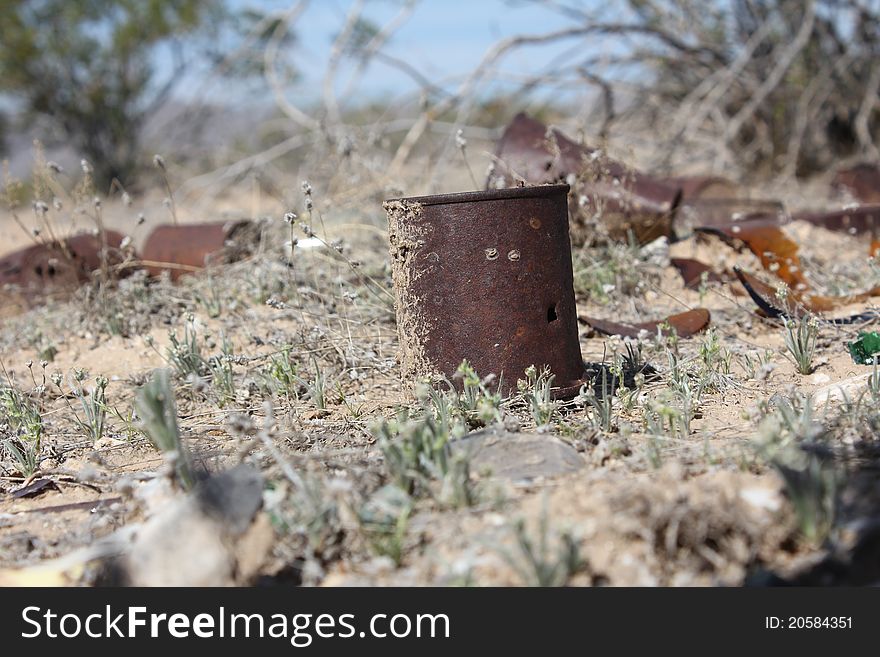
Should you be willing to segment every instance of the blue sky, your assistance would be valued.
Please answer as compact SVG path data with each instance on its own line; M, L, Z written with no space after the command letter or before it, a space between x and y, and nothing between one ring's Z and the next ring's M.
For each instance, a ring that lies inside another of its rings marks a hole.
M488 48L501 38L517 34L541 33L572 25L570 20L536 4L517 0L421 0L410 19L402 26L384 50L389 54L405 60L433 80L447 82L450 89L478 63ZM305 100L317 99L332 41L343 25L352 0L313 0L293 28L298 41L290 59L300 71L301 79L290 91ZM365 72L355 92L361 98L399 96L418 89L406 75L376 61ZM536 71L571 43L529 48L510 55L503 63L503 71L515 75ZM363 14L380 27L397 14L401 0L370 0ZM235 8L253 7L265 11L284 9L292 4L294 0L230 0ZM572 0L570 4L595 8L597 0ZM341 89L347 79L344 68L339 76Z

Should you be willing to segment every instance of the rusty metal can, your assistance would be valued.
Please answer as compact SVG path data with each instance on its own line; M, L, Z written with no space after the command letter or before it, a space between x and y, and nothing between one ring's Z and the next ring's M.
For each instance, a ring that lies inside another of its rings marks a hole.
M529 366L548 367L555 376L556 397L574 397L582 384L585 370L579 347L567 209L568 185L548 185L386 200L384 206L388 216L393 281L397 302L397 319L403 375L410 378L452 378L462 360L467 359L480 376L496 375L503 390L510 391Z
M102 268L119 264L123 259L120 250L124 235L115 231L108 230L98 234L82 233L56 241L36 244L5 255L0 260L0 285L9 285L15 287L23 298L34 301L55 296L62 298L68 295L91 277L92 273Z
M250 221L238 221L180 225L159 225L149 235L143 247L143 260L150 275L157 276L164 271L169 271L172 280L176 280L182 275L195 272L211 264L231 263L247 254L248 240L253 241L252 236L238 244L235 239L253 225Z

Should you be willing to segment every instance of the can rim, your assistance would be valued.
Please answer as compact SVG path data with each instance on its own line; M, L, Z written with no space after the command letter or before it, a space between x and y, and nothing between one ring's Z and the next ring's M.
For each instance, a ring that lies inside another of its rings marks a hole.
M502 200L520 198L529 198L551 196L558 194L567 195L571 186L567 184L549 184L529 186L442 194L388 199L385 203L398 202L417 203L421 205L440 205L473 202L478 201Z

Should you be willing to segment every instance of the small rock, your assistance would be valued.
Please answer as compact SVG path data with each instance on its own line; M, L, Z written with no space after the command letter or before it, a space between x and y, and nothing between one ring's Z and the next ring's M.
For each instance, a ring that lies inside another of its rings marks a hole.
M218 474L199 484L192 493L172 501L146 522L138 532L123 565L128 584L136 586L225 586L245 582L257 572L271 546L274 535L268 518L261 514L263 480L259 472L247 466L239 466L231 470Z
M475 432L451 443L452 452L463 451L471 456L471 471L476 473L489 472L492 476L517 481L558 476L575 472L584 467L585 462L576 449L554 436L546 434L512 433L500 428L492 428Z

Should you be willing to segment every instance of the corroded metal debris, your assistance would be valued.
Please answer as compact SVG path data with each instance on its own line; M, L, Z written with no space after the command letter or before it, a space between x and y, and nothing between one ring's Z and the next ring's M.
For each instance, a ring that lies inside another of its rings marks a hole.
M772 272L780 279L795 290L801 292L809 289L809 285L804 274L798 254L799 248L796 242L789 238L781 228L775 224L773 216L766 220L760 217L756 217L751 220L731 225L699 228L698 232L717 235L730 244L737 246L741 244L747 247L759 259L765 269Z
M704 175L693 175L691 176L680 176L661 178L660 181L670 187L681 189L681 201L685 202L697 199L735 199L741 190L737 184L723 177Z
M808 314L826 312L848 304L865 302L876 296L880 296L880 286L861 293L840 297L825 296L810 292L803 293L792 290L780 290L768 284L739 267L735 267L734 270L740 282L764 315L772 318L777 317L799 318ZM826 320L832 323L845 324L877 319L877 313L869 312L848 317Z
M698 229L716 227L722 228L731 227L744 222L759 221L766 224L784 225L792 221L783 205L780 201L730 198L696 198L682 202L676 210L673 225L675 236L679 240L687 238Z
M877 255L880 250L880 205L865 205L829 212L803 212L793 215L794 220L802 221L816 225L831 231L842 232L856 236L868 236L869 242L868 250L871 256Z
M157 226L148 237L143 247L143 263L151 275L157 275L167 270L173 280L177 280L180 276L197 271L209 265L233 262L248 256L256 241L252 233L255 225L248 221L237 221L182 225L165 225Z
M846 195L862 203L873 204L880 203L880 168L874 164L862 163L851 168L839 170L832 181L832 191L837 195Z
M24 298L36 298L68 293L90 279L92 273L102 267L110 267L122 261L120 247L124 236L114 231L105 231L98 234L80 234L62 240L37 244L8 254L0 259L0 286L14 286Z
M670 264L677 269L686 288L691 289L698 289L704 282L709 282L720 283L727 282L727 278L723 275L717 272L709 265L698 260L690 258L670 258Z
M577 318L598 333L608 335L617 335L635 338L639 337L641 333L655 334L660 331L664 334L669 334L673 328L679 337L690 337L704 330L709 324L711 318L709 310L702 308L698 308L669 316L661 320L641 323L625 323L608 320L603 320L582 315Z
M2 295L2 316L23 312L36 301L62 298L70 294L102 268L120 277L141 266L153 276L167 270L174 280L187 273L193 273L208 265L233 262L249 256L258 242L261 229L259 223L243 220L237 222L159 226L150 233L144 245L142 260L131 246L123 247L124 236L116 231L107 230L95 233L82 233L57 241L35 244L0 257L0 291Z
M592 225L598 219L612 239L627 239L630 232L641 242L648 242L658 237L671 235L672 216L681 196L680 188L664 184L661 180L626 166L606 156L599 150L586 147L571 140L561 132L521 113L507 126L497 146L495 163L487 181L487 189L510 187L520 184L573 183L571 202L571 238L573 243L580 244L595 240L597 236Z
M397 299L397 320L403 374L415 378L444 376L451 379L462 361L466 358L482 377L493 373L508 390L530 365L551 367L560 398L575 396L583 382L584 368L578 340L567 207L568 185L548 185L390 200L383 203L388 215L393 281Z

